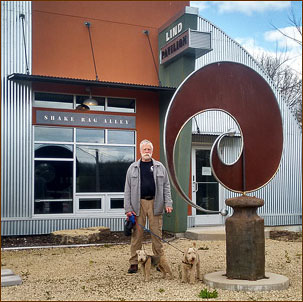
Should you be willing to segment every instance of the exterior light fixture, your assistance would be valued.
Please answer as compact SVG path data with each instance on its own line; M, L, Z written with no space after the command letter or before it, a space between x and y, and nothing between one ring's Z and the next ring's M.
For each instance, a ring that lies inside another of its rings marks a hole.
M91 89L89 89L90 96L88 97L90 98L85 99L82 104L88 106L97 106L98 104L98 102L94 99L92 97L91 93Z

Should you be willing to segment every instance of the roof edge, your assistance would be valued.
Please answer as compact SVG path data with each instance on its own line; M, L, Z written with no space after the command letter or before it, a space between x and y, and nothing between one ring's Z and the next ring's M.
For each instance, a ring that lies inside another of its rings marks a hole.
M176 89L175 87L171 87L155 86L139 84L124 83L114 82L109 82L93 80L79 79L73 78L57 77L49 76L35 75L31 75L18 73L14 73L7 76L7 79L13 81L27 81L34 82L55 83L75 85L83 85L101 87L109 88L130 89L142 90L149 91L164 92L164 91L173 93Z

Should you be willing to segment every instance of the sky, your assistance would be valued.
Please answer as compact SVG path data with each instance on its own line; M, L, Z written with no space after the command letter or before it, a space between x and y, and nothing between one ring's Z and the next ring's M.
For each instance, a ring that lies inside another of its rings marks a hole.
M300 21L302 31L302 1L191 1L189 5L199 8L199 15L206 19L226 33L230 37L235 40L249 52L255 59L263 53L267 53L274 56L284 53L289 60L289 66L302 78L302 47L290 39L285 38L276 28L283 32L295 37L302 41L302 37L294 28L289 19L293 11L296 19Z

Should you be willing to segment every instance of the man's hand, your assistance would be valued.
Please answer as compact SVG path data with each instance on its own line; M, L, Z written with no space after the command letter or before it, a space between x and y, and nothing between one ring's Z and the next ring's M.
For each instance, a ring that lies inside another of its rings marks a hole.
M132 216L130 215L135 215L136 217L136 213L133 211L129 212L127 212L126 215L128 217Z
M166 213L171 213L173 210L173 208L168 206L166 206L165 211L166 209Z

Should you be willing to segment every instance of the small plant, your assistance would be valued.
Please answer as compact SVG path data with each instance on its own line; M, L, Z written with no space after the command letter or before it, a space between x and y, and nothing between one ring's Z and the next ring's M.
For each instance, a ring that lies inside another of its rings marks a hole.
M213 298L217 298L218 296L218 292L216 290L212 291L213 292L207 290L207 288L206 288L202 290L201 291L198 296L199 297L204 299Z
M159 290L160 294L161 293L165 292L165 289L161 288Z

